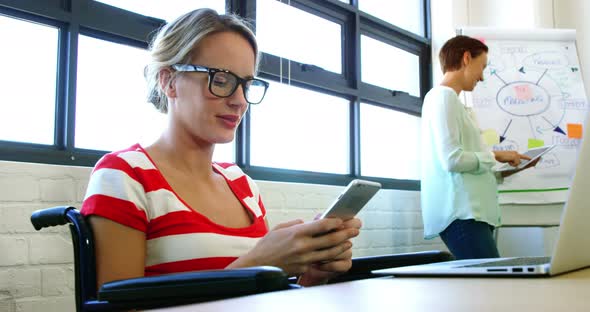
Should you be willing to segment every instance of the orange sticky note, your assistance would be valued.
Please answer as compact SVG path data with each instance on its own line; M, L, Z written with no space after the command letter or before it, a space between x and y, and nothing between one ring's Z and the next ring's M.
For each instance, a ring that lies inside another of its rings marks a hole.
M567 125L568 138L581 139L583 135L583 128L582 124L567 124Z

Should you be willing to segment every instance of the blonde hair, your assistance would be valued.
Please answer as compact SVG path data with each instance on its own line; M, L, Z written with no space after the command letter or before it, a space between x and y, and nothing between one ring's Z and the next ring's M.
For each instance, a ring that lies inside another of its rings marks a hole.
M251 44L255 54L255 70L257 70L259 61L259 53L256 38L248 23L240 17L232 14L221 15L211 9L197 9L181 16L161 28L150 45L151 61L145 68L144 74L147 81L148 93L148 101L154 105L161 113L168 113L168 100L163 89L160 84L160 71L178 63L188 63L193 56L192 52L206 36L216 33L228 31L240 34Z

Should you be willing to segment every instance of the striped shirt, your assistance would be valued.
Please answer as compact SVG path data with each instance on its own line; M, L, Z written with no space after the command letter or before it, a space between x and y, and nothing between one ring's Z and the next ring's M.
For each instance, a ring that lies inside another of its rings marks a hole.
M189 206L172 189L143 148L138 143L128 149L108 154L100 159L93 170L81 211L84 216L97 215L146 233L146 251L145 276L212 269L222 269L254 247L258 240L268 232L264 219L266 212L261 200L258 188L252 179L243 173L238 166L226 163L212 163L213 170L224 177L228 185L244 208L248 210L254 219L250 226L242 228L230 228L215 223Z

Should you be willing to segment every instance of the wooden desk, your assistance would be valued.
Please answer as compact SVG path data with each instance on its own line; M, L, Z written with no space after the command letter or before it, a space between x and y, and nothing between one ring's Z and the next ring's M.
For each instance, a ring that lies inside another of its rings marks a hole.
M363 280L344 283L268 293L205 303L166 308L153 311L179 312L194 311L226 311L230 312L243 311L295 311L299 312L324 311L438 311L562 311L590 311L590 268L549 278L396 278L387 277Z

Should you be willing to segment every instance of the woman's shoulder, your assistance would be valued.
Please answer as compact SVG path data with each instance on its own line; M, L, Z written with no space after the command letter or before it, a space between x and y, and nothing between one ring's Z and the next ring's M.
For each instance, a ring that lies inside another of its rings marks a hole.
M229 182L243 179L250 180L252 179L237 165L233 163L221 162L213 162L212 165L215 171L216 171L220 174Z
M95 164L94 170L105 168L120 169L126 168L130 169L134 168L149 169L155 169L155 167L143 149L139 144L135 144L127 148L110 152L101 157L101 159Z
M242 176L246 175L241 168L237 165L233 163L225 162L213 162L212 164L214 168L225 176L232 179L242 177Z
M449 107L453 107L460 102L457 95L453 89L448 87L439 85L433 88L426 94L423 105L423 110L430 111L430 110L437 111L441 110L441 109L445 110Z
M427 93L426 97L448 97L455 98L458 96L452 88L445 86L439 85L434 87Z
M256 184L251 177L250 177L237 165L233 163L217 162L213 162L213 166L215 170L219 173L225 178L227 182L241 189L247 188L253 193L258 193L258 188Z

